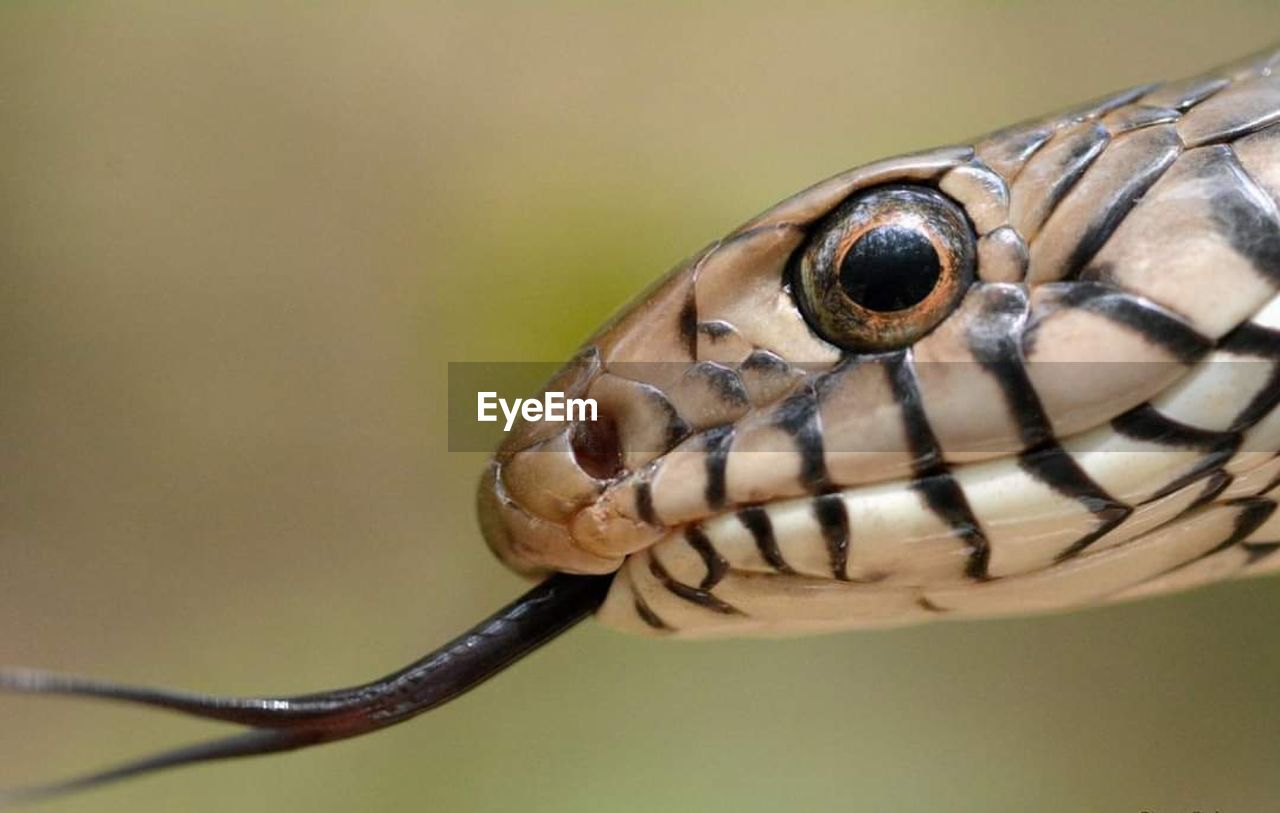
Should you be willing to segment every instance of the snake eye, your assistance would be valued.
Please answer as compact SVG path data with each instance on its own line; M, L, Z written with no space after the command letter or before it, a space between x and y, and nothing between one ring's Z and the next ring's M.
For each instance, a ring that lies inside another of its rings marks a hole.
M972 282L975 259L975 238L961 207L937 191L924 186L883 186L850 198L820 223L799 258L793 285L800 307L811 327L826 340L848 350L886 350L901 347L924 335L949 314Z

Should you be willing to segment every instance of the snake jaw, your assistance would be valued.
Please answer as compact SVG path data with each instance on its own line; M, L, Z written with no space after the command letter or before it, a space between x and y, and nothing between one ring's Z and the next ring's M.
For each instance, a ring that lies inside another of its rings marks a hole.
M637 488L628 480L606 490L600 498L580 511L573 519L570 529L574 544L583 549L604 556L625 556L652 545L667 533L667 529L653 524L638 516L636 505Z

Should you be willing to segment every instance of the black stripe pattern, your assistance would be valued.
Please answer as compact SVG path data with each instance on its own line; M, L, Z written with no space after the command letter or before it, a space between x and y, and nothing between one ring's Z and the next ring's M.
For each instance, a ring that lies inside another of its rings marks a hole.
M784 558L774 534L772 522L767 511L759 505L743 507L737 513L738 519L750 533L754 540L758 551L769 566L779 573L795 575L794 571Z
M940 446L926 416L912 361L908 350L890 360L890 380L893 393L901 412L916 471L916 478L912 486L922 497L927 507L952 529L953 533L967 545L970 551L966 572L969 577L980 580L987 580L990 555L990 546L961 488L945 464Z

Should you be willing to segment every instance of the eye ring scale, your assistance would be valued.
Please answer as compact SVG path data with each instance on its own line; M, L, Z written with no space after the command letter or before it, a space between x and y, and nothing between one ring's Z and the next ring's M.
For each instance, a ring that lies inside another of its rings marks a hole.
M972 227L960 206L934 188L915 185L893 185L873 188L849 198L820 223L799 255L792 287L805 319L822 338L848 351L885 351L901 348L926 334L952 311L973 281L977 242Z

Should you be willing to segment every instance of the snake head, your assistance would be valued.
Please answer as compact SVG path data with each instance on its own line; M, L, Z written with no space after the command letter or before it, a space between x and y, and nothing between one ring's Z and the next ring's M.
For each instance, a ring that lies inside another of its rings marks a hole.
M1280 430L1263 420L1274 405L1272 300L1280 283L1280 124L1280 85L1271 52L1192 80L1127 89L1066 112L1006 128L972 142L872 163L829 178L768 210L679 266L599 331L546 388L598 403L596 421L523 423L507 435L484 474L478 498L485 536L500 558L520 571L620 572L602 615L620 626L657 632L773 632L919 620L942 613L976 614L1056 607L1116 594L1190 556L1160 548L1118 584L1079 574L1206 498L1212 476L1247 470L1272 457ZM1030 587L1051 576L1066 585ZM1211 364L1243 359L1263 366Z

